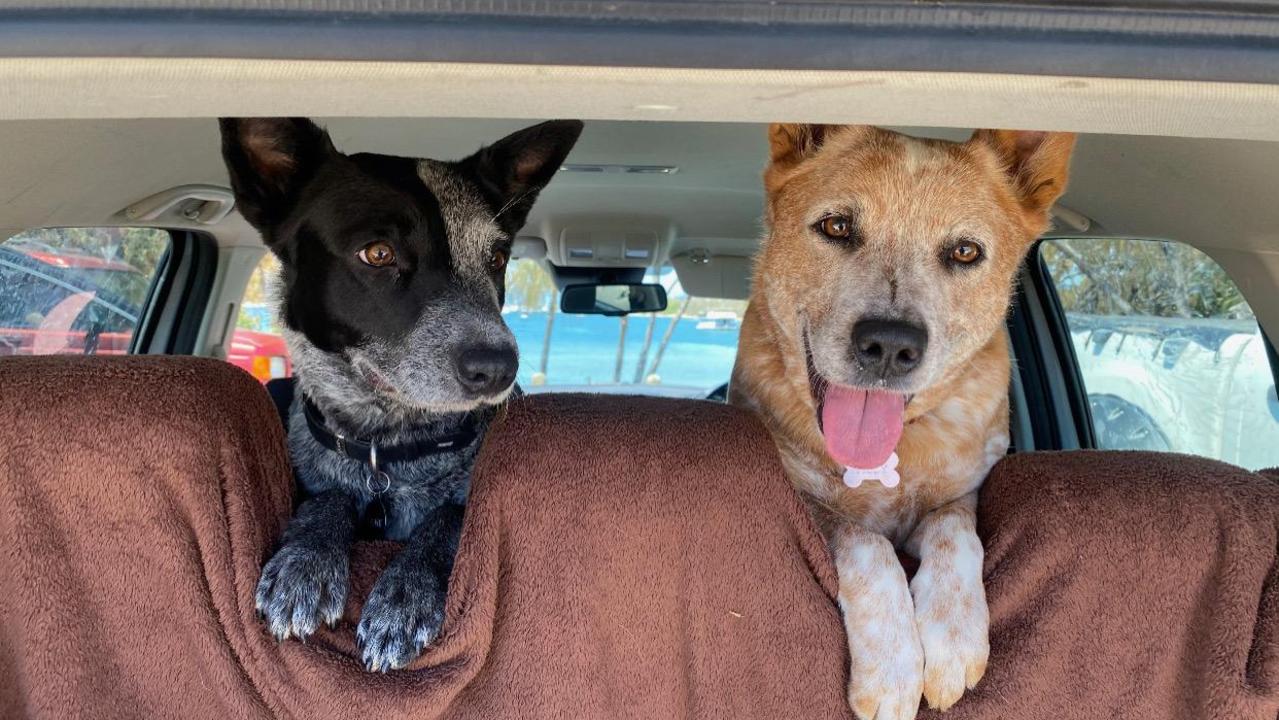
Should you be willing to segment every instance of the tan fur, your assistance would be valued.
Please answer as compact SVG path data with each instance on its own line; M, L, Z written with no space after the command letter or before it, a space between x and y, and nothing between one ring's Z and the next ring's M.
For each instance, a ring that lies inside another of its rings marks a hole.
M757 260L751 299L743 324L729 400L756 409L772 432L790 477L812 506L836 560L852 662L849 701L860 718L911 718L922 694L931 706L946 709L983 676L988 650L986 604L981 579L982 550L975 531L976 493L992 464L1007 451L1009 354L1003 327L1015 274L1030 244L1046 228L1049 208L1065 188L1073 134L979 130L966 144L916 139L872 127L775 125L770 128L771 161L765 173L768 233ZM814 367L823 380L851 384L850 329L859 318L891 316L907 313L928 327L928 347L920 366L892 390L911 395L898 451L902 484L891 490L871 481L854 490L841 483L842 467L827 455L811 390L803 339L808 335ZM861 238L857 248L830 242L812 227L831 212L854 216ZM942 260L946 246L961 238L977 240L986 254L981 264L950 270ZM893 548L903 548L922 561L908 591Z

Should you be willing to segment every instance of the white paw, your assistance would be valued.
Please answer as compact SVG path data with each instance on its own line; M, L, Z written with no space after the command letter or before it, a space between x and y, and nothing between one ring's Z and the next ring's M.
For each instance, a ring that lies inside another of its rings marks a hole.
M849 627L851 660L848 700L855 715L861 720L912 720L917 714L922 690L924 661L920 644L910 614L890 620L886 617L877 618L874 625L861 632Z
M915 616L924 657L923 694L930 708L946 710L959 700L965 689L972 689L985 673L989 652L989 624L988 611L980 578L959 572L952 566L924 563L911 583L915 604Z
M841 579L840 598L850 649L850 679L848 694L850 706L859 720L910 720L915 717L919 706L923 683L924 655L916 627L912 599L903 571L886 540L873 545L853 547L841 558L844 562L840 571L848 570L847 581Z

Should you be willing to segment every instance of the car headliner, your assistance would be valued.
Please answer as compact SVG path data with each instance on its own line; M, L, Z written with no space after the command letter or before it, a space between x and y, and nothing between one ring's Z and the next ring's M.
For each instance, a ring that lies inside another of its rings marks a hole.
M342 63L142 60L0 60L0 79L13 82L15 101L0 110L0 185L0 233L38 226L124 224L122 209L154 193L188 183L226 184L213 114L318 114L341 149L444 158L458 157L541 116L584 117L589 126L568 162L679 166L675 174L562 175L543 193L525 231L533 234L565 217L583 214L654 219L670 226L673 253L701 247L717 254L748 255L758 246L762 200L760 176L766 154L764 119L873 122L901 127L932 125L924 134L961 139L975 126L1069 129L1088 133L1081 138L1064 206L1090 218L1107 234L1182 240L1206 250L1236 278L1264 324L1279 332L1279 304L1271 302L1279 279L1279 204L1272 199L1279 180L1279 91L1270 86L1027 76L870 72L751 72L489 66L482 69L409 63L373 63L356 72ZM258 246L255 234L234 214L207 230L224 246ZM190 85L183 71L203 84L199 93L175 94L173 83ZM360 118L359 112L419 117ZM507 119L472 120L464 116L507 115ZM681 122L711 117L744 122Z

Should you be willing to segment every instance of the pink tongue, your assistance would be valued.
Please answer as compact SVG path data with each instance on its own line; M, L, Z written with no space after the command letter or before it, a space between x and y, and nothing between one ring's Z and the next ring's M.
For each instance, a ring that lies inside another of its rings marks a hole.
M822 428L828 453L834 459L847 467L869 469L881 467L893 452L903 431L904 395L880 391L867 391L831 384L825 393L822 410Z

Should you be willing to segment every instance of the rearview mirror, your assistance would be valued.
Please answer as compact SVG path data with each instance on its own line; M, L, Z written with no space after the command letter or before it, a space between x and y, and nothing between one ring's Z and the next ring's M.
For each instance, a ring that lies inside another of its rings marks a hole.
M620 316L632 313L657 312L667 309L667 295L664 287L658 284L613 284L609 285L577 284L565 287L561 295L560 309L562 313L581 314L595 314L611 316Z

